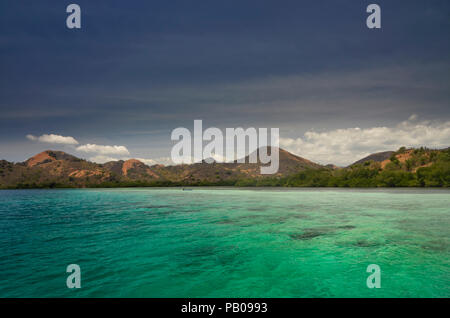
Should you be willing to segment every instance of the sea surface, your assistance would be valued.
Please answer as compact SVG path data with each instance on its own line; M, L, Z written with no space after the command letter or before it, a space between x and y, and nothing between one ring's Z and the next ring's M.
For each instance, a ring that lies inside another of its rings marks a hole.
M194 188L191 192L177 188L128 188L122 189L0 190L0 297L450 297L450 190L387 189L262 189ZM69 289L66 285L68 264L78 264L81 269L81 289ZM366 282L369 275L366 271L369 264L377 264L381 270L381 288L368 288Z

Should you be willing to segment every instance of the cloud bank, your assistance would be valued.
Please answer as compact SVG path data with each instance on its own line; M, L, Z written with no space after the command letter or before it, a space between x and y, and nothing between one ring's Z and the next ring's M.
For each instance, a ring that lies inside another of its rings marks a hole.
M89 161L101 164L112 161L116 161L121 160L113 157L102 155L98 155L90 158L89 157Z
M44 142L47 143L60 144L71 145L75 145L79 144L77 140L72 137L68 136L64 136L52 134L44 134L38 137L30 134L26 135L26 138L32 141Z
M77 151L88 153L96 153L102 155L129 155L130 153L126 147L124 146L116 146L118 145L111 146L105 145L89 144L85 144L87 145L82 145L76 148Z
M160 158L153 159L145 158L134 158L134 159L138 160L147 165L150 166L158 164L168 165L172 165L174 164L169 157L162 157ZM101 164L112 161L116 161L123 160L125 161L131 159L133 159L129 157L119 157L119 158L107 156L108 155L99 155L89 158L90 161Z
M444 148L450 146L450 121L443 122L417 121L418 116L413 113L408 120L400 123L394 127L375 127L362 129L357 127L353 128L338 129L322 132L307 131L303 137L296 138L280 138L280 146L285 149L296 154L316 162L323 164L333 163L342 166L348 165L370 154L381 151L396 150L402 146L409 147L416 147L425 146L431 148Z
M158 164L162 164L166 166L169 165L174 165L174 164L170 157L162 157L153 159L143 158L134 158L140 161L149 166Z

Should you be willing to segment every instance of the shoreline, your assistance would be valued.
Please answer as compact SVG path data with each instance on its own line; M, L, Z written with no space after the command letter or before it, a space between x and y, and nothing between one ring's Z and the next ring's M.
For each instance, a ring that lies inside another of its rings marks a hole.
M300 190L342 190L340 191L350 190L369 191L378 190L382 191L387 190L427 190L446 191L450 191L450 187L310 187L304 186L306 187L264 186L222 186L217 186L140 186L118 187L65 187L43 188L0 188L0 191L29 190L105 190L122 189L126 190L131 189L157 189L161 190L166 189L170 189L183 191L183 189L196 190L277 190L284 191L289 190L293 191Z

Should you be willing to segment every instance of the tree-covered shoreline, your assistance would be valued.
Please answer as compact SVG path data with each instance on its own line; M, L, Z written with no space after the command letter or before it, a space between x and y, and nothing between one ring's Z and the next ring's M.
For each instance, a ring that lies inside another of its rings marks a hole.
M438 150L432 150L424 148L414 149L407 149L403 147L392 153L391 158L381 161L370 160L354 164L345 168L331 168L324 166L317 168L305 168L289 175L271 176L231 177L224 179L213 170L205 174L205 178L191 178L183 180L172 180L168 178L163 178L155 180L147 179L126 180L117 176L113 173L108 180L101 182L90 182L88 176L84 179L76 179L72 177L41 182L31 181L31 178L25 178L15 184L0 186L1 189L33 189L62 188L108 188L131 187L179 187L214 186L243 187L326 187L367 188L412 187L450 187L450 149ZM9 163L3 170L13 168ZM32 176L40 171L33 170L34 174L29 175ZM91 163L80 162L85 166Z

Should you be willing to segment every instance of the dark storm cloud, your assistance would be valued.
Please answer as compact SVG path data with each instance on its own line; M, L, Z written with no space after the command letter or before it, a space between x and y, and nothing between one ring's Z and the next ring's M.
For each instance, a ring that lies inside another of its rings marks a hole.
M16 160L23 159L20 150L10 151L12 143L26 142L24 136L29 133L37 135L51 132L75 137L83 142L125 143L130 150L147 155L154 155L141 149L148 147L161 154L169 148L170 131L175 127L192 125L193 119L202 118L208 125L227 126L279 126L283 132L294 138L306 130L390 124L405 119L414 112L431 119L449 118L449 21L450 4L446 1L376 1L382 7L382 30L368 30L365 25L365 7L373 1L135 1L76 1L82 8L82 30L70 30L65 27L67 1L10 1L0 3L0 151L3 157Z

